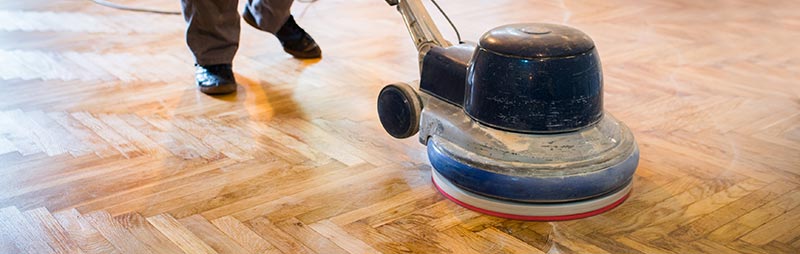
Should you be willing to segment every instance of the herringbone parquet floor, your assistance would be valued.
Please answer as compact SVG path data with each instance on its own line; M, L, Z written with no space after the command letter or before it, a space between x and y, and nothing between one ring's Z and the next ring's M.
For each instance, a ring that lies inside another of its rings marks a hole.
M396 11L379 0L324 0L295 3L293 14L324 48L322 61L298 61L282 52L276 39L244 25L240 50L234 65L240 85L237 95L208 97L194 89L192 60L184 43L182 17L125 12L92 5L89 1L1 0L0 9L0 211L0 253L602 253L800 253L800 46L800 1L785 0L769 1L612 0L608 1L440 1L467 40L476 40L485 31L502 24L534 21L569 24L586 32L595 40L604 63L606 109L632 127L642 152L631 198L613 211L590 218L561 222L521 222L480 215L445 200L433 189L424 148L413 139L395 140L384 133L377 120L374 103L379 89L387 83L417 79L416 53ZM127 4L177 11L180 1L119 0ZM440 22L447 38L455 38L449 28Z

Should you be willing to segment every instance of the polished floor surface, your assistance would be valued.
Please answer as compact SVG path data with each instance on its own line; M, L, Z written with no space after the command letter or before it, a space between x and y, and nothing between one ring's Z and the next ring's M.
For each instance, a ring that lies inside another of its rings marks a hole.
M426 253L800 253L800 1L701 1L689 0L531 1L439 0L466 39L474 41L484 32L502 24L521 22L551 22L577 27L594 38L603 62L606 109L631 127L641 147L641 160L630 199L608 213L584 219L561 222L521 222L480 215L444 199L433 187L425 150L415 139L394 140L381 129L375 110L376 94L387 83L417 79L416 52L397 12L380 0L323 0L295 3L293 14L323 47L323 60L299 61L282 52L276 38L243 25L241 46L234 66L240 85L238 94L211 98L194 89L192 60L183 40L183 17L119 11L94 5L90 1L0 0L0 252L8 253ZM117 0L121 3L178 11L179 0ZM454 41L454 32L440 22L444 35Z

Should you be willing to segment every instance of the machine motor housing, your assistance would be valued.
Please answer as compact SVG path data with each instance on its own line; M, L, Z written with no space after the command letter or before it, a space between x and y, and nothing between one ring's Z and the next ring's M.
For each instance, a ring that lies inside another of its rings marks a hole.
M464 43L446 48L434 47L423 57L420 84L420 90L461 107L475 120L488 126L509 131L525 133L553 133L573 131L595 123L602 117L602 92L603 82L600 61L592 40L584 33L576 29L559 25L535 23L524 23L501 26L486 33L477 44Z

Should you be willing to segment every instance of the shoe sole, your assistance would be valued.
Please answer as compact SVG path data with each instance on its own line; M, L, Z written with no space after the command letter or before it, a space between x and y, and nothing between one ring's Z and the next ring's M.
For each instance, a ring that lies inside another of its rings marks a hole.
M212 86L200 86L198 85L200 91L208 95L216 95L229 94L234 92L238 89L236 84L222 84L224 85Z
M297 51L291 50L284 48L284 51L289 54L296 58L301 59L312 59L321 58L321 50L318 46L308 51Z

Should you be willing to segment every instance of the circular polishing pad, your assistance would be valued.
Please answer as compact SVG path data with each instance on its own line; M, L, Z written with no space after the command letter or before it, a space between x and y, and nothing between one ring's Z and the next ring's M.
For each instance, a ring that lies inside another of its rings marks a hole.
M518 220L541 221L554 221L578 219L593 216L610 210L622 203L627 198L632 186L632 182L630 182L620 189L605 195L585 200L561 203L520 203L494 199L482 196L460 189L438 173L434 168L432 174L433 182L436 187L445 197L458 204L466 208L482 213L498 217Z

